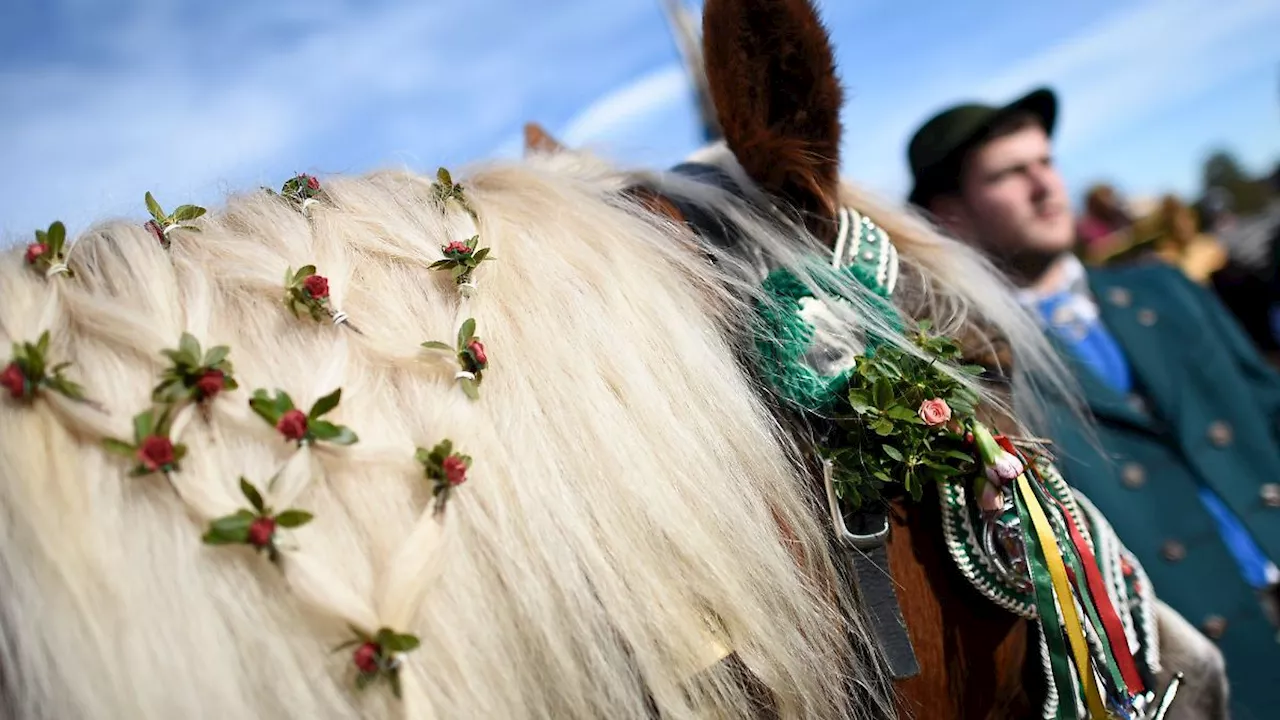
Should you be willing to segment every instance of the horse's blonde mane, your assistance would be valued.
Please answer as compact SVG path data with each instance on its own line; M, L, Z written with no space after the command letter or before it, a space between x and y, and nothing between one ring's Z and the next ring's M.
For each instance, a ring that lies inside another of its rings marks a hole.
M474 234L469 216L435 203L430 180L396 171L325 181L325 198L308 213L263 192L237 196L199 221L200 233L177 230L167 251L136 222L112 222L94 227L73 243L68 262L76 277L44 278L12 251L0 257L0 342L30 341L50 330L52 360L74 362L69 373L109 415L45 391L29 406L0 399L0 668L8 718L344 717L647 718L649 697L662 717L690 717L710 707L726 718L751 716L750 697L728 672L702 672L718 656L713 625L792 717L850 717L849 687L883 705L881 670L852 660L874 643L860 623L843 618L824 589L834 573L790 446L736 360L724 324L745 322L746 307L670 227L614 193L623 181L595 164L561 157L481 170L464 179L483 242L497 257L477 272L478 293L464 308L447 273L427 270L445 244ZM131 438L130 417L147 408L165 358L184 330L208 346L228 344L241 389L216 398L209 418L185 409L173 431L191 450L173 479L127 476L132 463L102 450L104 437ZM316 520L286 535L280 569L243 546L215 547L200 543L209 520L245 505L236 488L241 475L263 488L279 473L267 504L309 510ZM296 449L246 406L253 389L286 390L302 408L339 386L344 391L334 419L360 434L356 446ZM422 647L404 656L404 699L394 700L383 683L355 693L350 655L330 651L349 636L348 623L369 632L385 625L420 636ZM284 272L313 262L329 278L333 301L361 331L292 317L282 303ZM491 359L476 402L459 391L452 361L418 348L425 339L450 342L465 317L474 317ZM475 460L438 523L429 510L431 488L413 454L446 438Z

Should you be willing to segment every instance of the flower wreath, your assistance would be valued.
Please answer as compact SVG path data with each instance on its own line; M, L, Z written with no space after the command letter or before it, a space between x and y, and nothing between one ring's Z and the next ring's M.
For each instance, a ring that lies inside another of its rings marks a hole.
M335 650L350 651L357 690L381 680L400 698L404 656L421 644L415 636L372 621L377 614L367 606L359 617L350 617L329 599L305 590L329 571L309 560L298 545L287 541L281 533L311 524L314 518L310 511L287 506L312 478L308 456L313 447L346 447L360 442L354 430L327 418L341 404L341 387L319 398L304 412L284 390L255 389L248 401L247 408L293 446L293 454L262 488L242 476L237 482L247 507L219 508L183 476L183 462L190 450L179 439L195 411L208 424L225 396L239 388L227 345L203 350L196 336L183 332L175 348L161 351L169 362L151 393L152 406L133 417L131 438L102 437L103 448L131 460L130 477L161 474L206 523L201 540L211 546L243 546L262 554L286 575L306 600L347 620L353 638ZM460 297L457 344L423 343L428 349L448 349L459 368L454 375L466 395L475 401L490 357L465 306L476 290L473 277L483 262L493 259L488 248L480 248L478 231L466 240L442 246L443 259L430 264L430 269L448 271ZM66 376L71 364L50 362L50 334L45 332L33 343L14 343L12 357L0 373L0 384L18 404L29 405L45 391L104 409L86 399L84 389ZM474 458L457 450L452 440L443 438L430 448L416 447L410 456L432 488L432 501L418 522L438 535L451 497L468 480ZM294 317L328 318L359 333L333 305L328 281L313 265L285 270L284 304ZM25 263L51 280L58 275L75 276L66 263L66 227L56 221L25 249ZM151 218L144 226L166 250L170 248L170 234L178 228L200 231L194 221L207 214L204 208L186 204L167 214L148 191L144 200ZM285 183L279 196L295 205L307 216L324 195L318 178L301 173ZM441 167L433 193L443 212L453 205L461 207L478 226L478 217L462 187Z

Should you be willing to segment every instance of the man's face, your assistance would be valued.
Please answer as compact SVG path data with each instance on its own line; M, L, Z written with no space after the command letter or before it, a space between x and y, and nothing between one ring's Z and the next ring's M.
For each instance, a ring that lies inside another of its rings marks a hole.
M1032 256L1049 257L1070 250L1076 239L1064 182L1053 165L1051 144L1043 128L1037 124L1030 124L995 138L971 152L961 179L959 195L941 199L934 209L942 221L953 232L1002 257Z

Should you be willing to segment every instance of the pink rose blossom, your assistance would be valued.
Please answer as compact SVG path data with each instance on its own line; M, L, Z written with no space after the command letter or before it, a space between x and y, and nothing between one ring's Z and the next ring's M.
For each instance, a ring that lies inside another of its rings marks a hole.
M934 398L923 401L918 411L918 415L923 422L927 425L933 427L945 424L952 418L952 412L948 404L942 399L938 398Z

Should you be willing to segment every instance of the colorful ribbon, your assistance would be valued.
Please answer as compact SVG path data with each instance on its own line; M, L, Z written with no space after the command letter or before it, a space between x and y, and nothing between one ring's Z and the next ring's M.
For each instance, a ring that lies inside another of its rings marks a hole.
M1038 549L1043 555L1050 585L1058 604L1078 676L1084 688L1088 717L1098 719L1109 718L1090 661L1090 652L1068 578L1064 561L1059 548L1056 535L1025 473L1021 473L1015 481L1019 497L1038 539ZM1060 689L1063 695L1071 691L1069 685ZM1042 583L1037 583L1037 596L1042 590ZM1046 626L1046 634L1051 630Z

